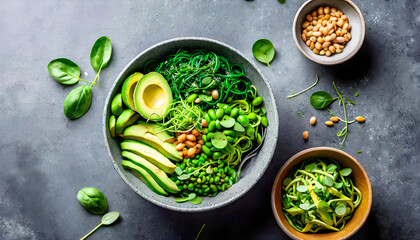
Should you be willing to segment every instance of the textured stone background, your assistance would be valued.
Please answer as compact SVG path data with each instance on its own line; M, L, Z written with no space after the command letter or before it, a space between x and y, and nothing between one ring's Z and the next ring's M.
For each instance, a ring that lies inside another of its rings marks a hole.
M175 0L119 1L46 1L2 0L0 6L0 239L79 239L100 221L100 217L87 213L76 200L76 192L84 186L94 186L102 190L108 198L110 210L121 211L122 220L113 226L100 228L90 239L193 239L203 224L207 224L199 239L288 239L273 219L270 204L270 192L275 175L285 161L296 152L314 146L329 146L338 148L340 140L335 135L339 128L328 129L321 123L329 116L328 112L314 110L309 103L310 92L286 101L286 95L312 85L316 72L324 76L314 90L324 90L333 93L332 80L343 93L353 97L357 90L361 95L355 99L357 106L349 106L349 116L363 115L367 119L366 124L351 124L345 151L357 158L367 171L373 186L373 207L367 223L352 239L420 239L419 143L420 45L420 0L354 0L365 16L367 28L366 40L359 54L349 62L340 66L326 67L312 63L301 55L294 44L291 31L294 14L304 0L288 1L283 5L274 0L236 1ZM258 38L268 38L274 43L277 53L272 65L273 71L258 63L274 89L280 114L280 135L276 152L267 172L254 188L243 197L229 206L207 213L185 214L165 210L142 199L125 185L113 168L103 142L101 124L104 101L112 83L122 68L142 50L160 41L183 36L209 37L226 43L236 48L253 60L251 46ZM62 113L62 102L72 88L58 84L47 73L47 63L54 58L66 57L76 62L81 68L83 77L91 79L96 75L89 63L90 49L96 39L105 34L112 40L114 51L112 61L102 73L101 85L93 89L93 101L89 111L81 120L68 121ZM317 127L309 127L308 120L314 114L321 122ZM305 144L301 138L302 130L310 130L310 140ZM332 109L340 111L335 103Z

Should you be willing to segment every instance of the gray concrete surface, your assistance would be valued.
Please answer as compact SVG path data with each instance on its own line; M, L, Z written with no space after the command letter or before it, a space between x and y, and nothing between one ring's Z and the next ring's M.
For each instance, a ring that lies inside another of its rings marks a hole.
M312 85L316 72L324 75L313 91L324 90L333 93L332 80L336 83L339 89L356 101L357 106L349 106L349 116L363 115L367 120L365 124L351 124L344 150L357 158L367 171L373 186L373 207L367 223L352 239L420 239L419 174L419 123L420 51L418 41L420 37L420 1L354 0L365 16L367 31L366 40L359 54L349 62L340 66L330 67L319 66L305 59L297 50L292 39L292 22L295 13L303 1L288 1L283 5L274 0L196 1L178 0L118 1L47 1L2 0L0 6L0 239L79 239L99 222L101 217L87 213L76 200L76 191L85 186L96 186L108 197L110 210L121 211L121 219L116 225L99 229L90 239L193 239L203 224L207 224L199 239L288 239L273 219L270 204L270 192L275 175L285 161L296 152L314 146L326 146L339 147L340 139L335 135L339 127L327 128L321 123L330 116L328 112L314 110L309 103L310 92L286 101L286 95ZM101 128L101 119L105 98L118 73L133 57L146 48L163 40L183 36L198 36L212 38L226 43L236 48L252 59L251 46L258 38L268 38L274 43L277 53L272 65L273 70L258 63L275 90L280 118L280 132L277 150L266 174L246 195L229 206L210 212L195 214L178 213L160 208L141 198L126 186L113 168L104 145ZM68 121L62 113L62 102L72 87L63 86L52 80L47 71L47 63L54 58L66 57L78 63L85 78L93 79L95 73L89 62L90 49L95 40L103 34L111 38L115 52L109 67L103 70L100 86L94 88L92 106L84 117L75 121ZM311 127L308 122L311 116L317 116L320 121L316 127ZM309 142L303 142L301 135L304 130L311 132ZM332 110L341 111L335 103ZM353 97L356 91L360 93L359 97Z

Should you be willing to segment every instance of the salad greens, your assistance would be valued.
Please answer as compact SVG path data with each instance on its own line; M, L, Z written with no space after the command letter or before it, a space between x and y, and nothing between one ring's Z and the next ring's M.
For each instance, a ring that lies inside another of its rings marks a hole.
M327 159L310 158L292 170L283 181L282 190L282 207L283 213L287 220L293 228L300 232L316 232L323 230L340 231L352 217L355 210L360 204L362 197L360 190L354 184L351 176L352 170L349 168L342 168L335 160Z

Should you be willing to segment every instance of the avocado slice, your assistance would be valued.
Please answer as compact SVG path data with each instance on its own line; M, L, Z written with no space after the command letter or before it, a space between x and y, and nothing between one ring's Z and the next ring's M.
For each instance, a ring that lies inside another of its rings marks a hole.
M154 192L161 195L167 196L168 194L163 188L159 186L159 185L153 178L149 173L142 168L132 162L128 160L122 160L122 165L125 169L130 170L131 173L137 177L142 181Z
M145 159L136 154L127 151L123 151L122 156L128 159L135 164L142 168L153 177L154 180L165 190L171 193L176 193L180 191L175 183L169 178L168 177L165 172L164 172L156 166L151 163Z
M110 133L113 138L116 136L115 125L116 127L116 117L114 115L111 115L110 119L109 117L109 127Z
M153 148L143 143L131 140L126 140L120 143L122 150L123 150L132 152L144 158L161 169L162 170L167 173L170 174L174 173L176 166L169 159L159 152Z
M143 76L143 74L138 72L136 72L128 77L124 82L122 86L122 90L121 92L122 96L122 100L128 108L132 109L132 110L136 111L136 107L134 103L133 97L134 91L138 82Z
M140 116L134 111L130 109L127 109L123 111L123 112L118 118L116 122L116 134L121 134L126 127L135 123Z
M130 140L134 140L142 142L154 148L168 158L175 161L182 161L183 158L180 156L179 152L175 149L175 145L168 141L173 139L173 136L169 135L166 131L158 132L162 128L156 124L150 124L142 122L139 122L135 125L133 125L126 128L125 129L122 135L123 138Z
M116 115L117 116L121 115L123 111L122 100L121 93L118 93L113 99L111 105L111 110L112 114Z
M145 119L156 121L163 119L169 111L173 100L172 96L172 92L168 83L164 77L159 73L155 72L151 72L143 76L139 81L135 89L133 97L136 109Z

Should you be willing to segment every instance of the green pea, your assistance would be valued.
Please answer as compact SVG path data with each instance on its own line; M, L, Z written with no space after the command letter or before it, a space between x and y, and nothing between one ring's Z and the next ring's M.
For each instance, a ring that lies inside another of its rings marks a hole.
M209 132L208 128L205 128L202 130L202 134L207 134Z
M228 167L230 166L225 166L224 171L226 173L228 173L230 168Z
M245 111L241 109L239 111L239 115L245 115Z
M201 153L201 157L203 157L206 161L208 157L206 157L208 156L203 153Z
M212 176L209 181L209 183L213 183L214 182L214 178Z
M188 189L193 189L194 187L193 183L191 183L188 185Z
M203 190L201 189L199 189L198 192L201 196L203 194Z
M206 160L204 158L200 156L198 161L200 162L204 162ZM200 155L195 155L198 156Z
M205 189L204 192L205 193L209 192L210 190L209 186L208 188Z
M234 138L230 137L231 136L226 136L228 142L231 143L233 142Z
M268 121L266 117L264 116L262 116L261 119L261 124L265 127L269 126L268 125Z
M239 114L239 109L235 107L235 108L232 109L230 115L231 117L236 118Z
M213 170L214 173L217 173L218 171L218 167L214 167Z
M188 97L187 97L186 101L189 103L193 102L198 96L198 95L194 93L195 94L192 94Z
M209 143L214 133L210 132L207 134L207 138L209 141Z
M223 156L223 153L219 152L214 152L212 157L213 157L214 160L216 160Z
M226 115L230 115L230 114L232 110L232 108L228 105L224 105L223 108L224 112Z
M206 173L207 172L202 172L199 174L199 178L202 178Z
M216 120L215 123L216 123L216 127L218 130L222 130L223 128L221 125L219 120Z
M207 141L207 136L205 133L203 136L202 134L202 139L205 144Z
M208 185L204 184L200 187L203 189L205 189L209 187Z
M175 183L176 185L180 185L180 180L176 180Z
M248 126L246 129L246 135L250 137L254 137L255 131L256 130L252 127Z
M212 147L209 149L213 152L215 152L219 151L219 149L213 146L214 147Z
M217 119L219 119L219 120L223 118L224 114L225 114L223 108L220 108L216 110L215 114Z
M229 177L225 176L224 181L227 182L229 181Z
M211 121L208 126L208 130L209 132L213 132L215 130L216 126L216 121Z
M260 134L258 132L257 137L257 142L258 146L262 141L262 138Z
M222 191L225 191L226 189L226 184L224 183L221 188Z
M184 191L185 190L189 187L185 184L183 186Z
M249 125L249 119L244 115L240 115L239 117L238 115L237 122L238 122L244 127L248 127Z
M211 152L209 148L205 145L203 145L202 148L203 152L208 156L211 157L213 153Z
M257 121L258 119L258 117L256 113L252 112L247 115L249 116L247 116L250 121Z
M207 123L210 123L211 121L211 119L208 113L207 112L204 116L205 119Z
M213 192L217 192L217 187L216 186L212 184L211 186L210 184L210 187Z
M235 137L236 133L235 135L235 131L231 130L224 130L223 132L226 136Z
M262 97L259 96L257 97L252 101L252 105L255 106L259 106L263 101Z
M239 138L240 137L236 136L233 141L234 142L236 142Z
M209 109L208 112L208 114L212 120L216 120L217 119L215 111L213 109Z
M213 146L211 142L209 141L205 143L205 146L209 148L212 148Z
M216 183L220 182L220 177L218 176L216 176L214 182L215 180L215 184Z

